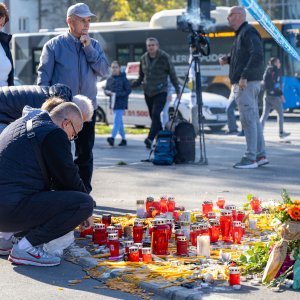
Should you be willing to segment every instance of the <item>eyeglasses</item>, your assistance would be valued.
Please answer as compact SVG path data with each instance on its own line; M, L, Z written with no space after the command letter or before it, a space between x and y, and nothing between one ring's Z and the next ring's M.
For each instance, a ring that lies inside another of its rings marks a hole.
M70 123L72 127L74 133L72 139L71 137L70 141L74 141L74 140L78 139L78 132L76 131L74 126L71 120L69 120ZM67 120L69 119L64 119Z

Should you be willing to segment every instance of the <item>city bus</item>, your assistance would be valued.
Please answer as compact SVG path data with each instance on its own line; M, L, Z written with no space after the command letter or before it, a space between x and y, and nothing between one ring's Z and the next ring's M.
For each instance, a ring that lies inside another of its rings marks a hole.
M142 54L146 51L145 44L146 38L153 36L159 40L160 48L169 53L174 64L178 76L184 78L189 67L190 53L188 39L189 33L177 30L176 21L176 15L170 15L161 19L156 16L149 22L130 22L126 21L97 23L91 23L90 35L99 41L110 61L117 59L124 67L129 62L139 61ZM209 38L211 49L210 56L200 56L202 84L203 91L216 93L228 97L230 90L230 83L228 77L229 66L220 66L218 61L219 57L228 54L231 48L235 33L228 25L224 16L219 18L206 34ZM50 39L68 29L62 28L57 30L13 35L12 44L12 51L17 77L27 84L33 84L36 79L39 61L43 45ZM264 51L264 60L265 66L272 55L278 57L282 62L282 69L284 93L285 98L284 109L300 108L300 63L284 51L257 22L250 21L262 35ZM296 50L300 54L300 20L281 20L273 22Z

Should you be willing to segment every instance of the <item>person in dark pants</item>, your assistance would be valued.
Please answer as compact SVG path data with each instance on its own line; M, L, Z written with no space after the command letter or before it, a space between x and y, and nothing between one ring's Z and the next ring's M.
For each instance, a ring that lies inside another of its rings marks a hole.
M162 128L160 115L165 105L167 96L168 84L168 77L170 77L171 82L175 88L177 94L179 97L180 91L178 81L174 67L170 57L167 53L160 49L158 39L151 37L146 40L147 52L142 56L140 61L139 76L137 80L132 85L133 88L143 84L145 99L151 120L152 120L149 134L148 135L144 142L147 148L151 148L152 143L155 137Z
M38 77L37 81L38 85L49 86L56 83L66 84L71 88L73 95L80 94L86 96L91 99L94 107L94 115L91 122L84 124L84 128L80 133L76 142L75 161L79 168L79 173L89 194L92 190L91 181L93 169L93 155L92 150L94 145L95 135L95 126L97 103L96 99L97 91L97 77L102 77L108 75L109 64L102 48L97 40L90 38L89 33L91 18L95 16L86 4L82 3L77 3L68 8L66 21L69 28L68 32L55 37L46 43L43 48L38 69Z
M73 160L70 141L76 139L83 125L82 116L78 107L73 103L61 103L49 112L33 109L21 118L10 124L0 135L0 230L4 233L26 231L26 235L17 243L13 245L9 258L12 263L39 266L53 266L60 264L60 258L51 255L42 250L40 246L66 234L82 223L92 224L93 199L88 195L85 187L78 173L78 169ZM38 163L38 157L30 137L34 133L34 139L40 152L40 157L44 164L46 172L42 172L42 163ZM10 238L1 236L0 243L0 251L6 242L6 248ZM45 177L49 177L50 187L47 183Z

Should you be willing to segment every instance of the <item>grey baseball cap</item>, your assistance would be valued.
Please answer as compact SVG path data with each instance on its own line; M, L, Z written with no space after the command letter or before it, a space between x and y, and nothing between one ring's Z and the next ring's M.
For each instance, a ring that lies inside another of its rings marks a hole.
M72 16L70 15L75 15L79 17L85 18L86 17L94 17L96 16L92 13L91 12L88 6L84 3L77 3L77 4L70 6L67 11L67 17Z

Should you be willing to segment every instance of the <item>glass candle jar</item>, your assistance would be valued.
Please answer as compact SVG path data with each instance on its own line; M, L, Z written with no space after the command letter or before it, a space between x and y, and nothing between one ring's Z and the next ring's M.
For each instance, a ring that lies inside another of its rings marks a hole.
M218 196L217 201L216 203L219 208L222 209L224 208L225 202L225 198L222 196Z
M168 253L168 235L169 227L166 223L166 219L157 219L153 230L152 239L152 244L153 254L158 255L167 255Z
M203 214L196 214L195 217L197 223L203 222L204 219Z
M101 223L96 223L92 226L94 227L93 236L93 242L96 244L101 245L105 245L107 241L106 231L105 224Z
M154 198L150 196L146 198L146 211L149 212L149 208L152 206L154 205L152 205L154 201Z
M158 213L157 209L155 208L157 207L152 206L150 207L149 208L149 209L147 213L147 217L150 218L154 218Z
M123 233L122 226L119 222L118 224L114 224L115 229L118 231L118 237L121 238L122 238Z
M153 208L154 206L157 212L156 211L156 215L160 214L161 210L160 202L158 201L154 201L152 204Z
M133 232L133 239L134 243L141 243L143 239L143 221L141 219L137 219L134 221Z
M183 232L184 235L186 236L187 240L190 240L190 223L185 221L181 221L180 223L180 227Z
M231 211L232 215L232 220L235 221L237 220L237 218L236 205L230 204L224 206L225 210L227 210Z
M152 261L152 257L151 248L149 247L145 247L143 248L142 249L142 254L143 262L148 263Z
M160 213L162 213L163 214L168 212L168 200L166 196L162 196L160 199Z
M144 200L137 200L136 203L136 214L137 218L144 218L145 212L145 204Z
M207 235L209 234L208 227L208 223L206 222L200 222L199 224L198 222L199 230L199 234L197 235Z
M173 197L169 197L168 200L168 204L167 202L168 208L168 212L174 212L175 208L175 198Z
M232 233L232 237L233 241L235 244L239 244L241 243L242 235L243 235L242 232L241 222L239 221L233 221Z
M102 217L102 223L105 224L106 228L108 226L110 226L111 222L111 214L103 214Z
M137 262L141 261L139 259L139 251L138 247L134 246L131 246L129 249L129 261L132 262Z
M209 200L205 200L207 201L203 201L202 206L202 211L203 215L207 217L208 212L211 212L213 209L213 202Z
M238 267L229 267L229 284L232 285L240 285L240 271Z
M131 240L127 240L129 241L124 241L124 245L125 249L124 247L124 251L127 255L129 252L129 248L134 245L132 244L135 243Z
M245 217L245 212L241 210L237 210L237 221L243 222L243 220Z
M188 254L188 241L186 237L184 236L178 236L177 239L176 243L177 247L177 255L182 256L187 256Z
M200 235L200 226L197 224L192 224L191 227L190 236L190 240L192 245L195 246L197 245L197 236Z
M208 222L210 223L209 228L210 243L214 243L218 242L220 233L220 224L219 220L215 219L212 219Z
M222 240L225 242L230 242L231 240L230 235L231 237L232 223L232 212L229 210L223 209L225 210L221 210L220 223L221 232L222 236Z
M119 255L119 250L120 244L118 238L118 234L116 233L110 233L112 234L108 234L108 244L110 251L111 258L112 257L120 256Z

